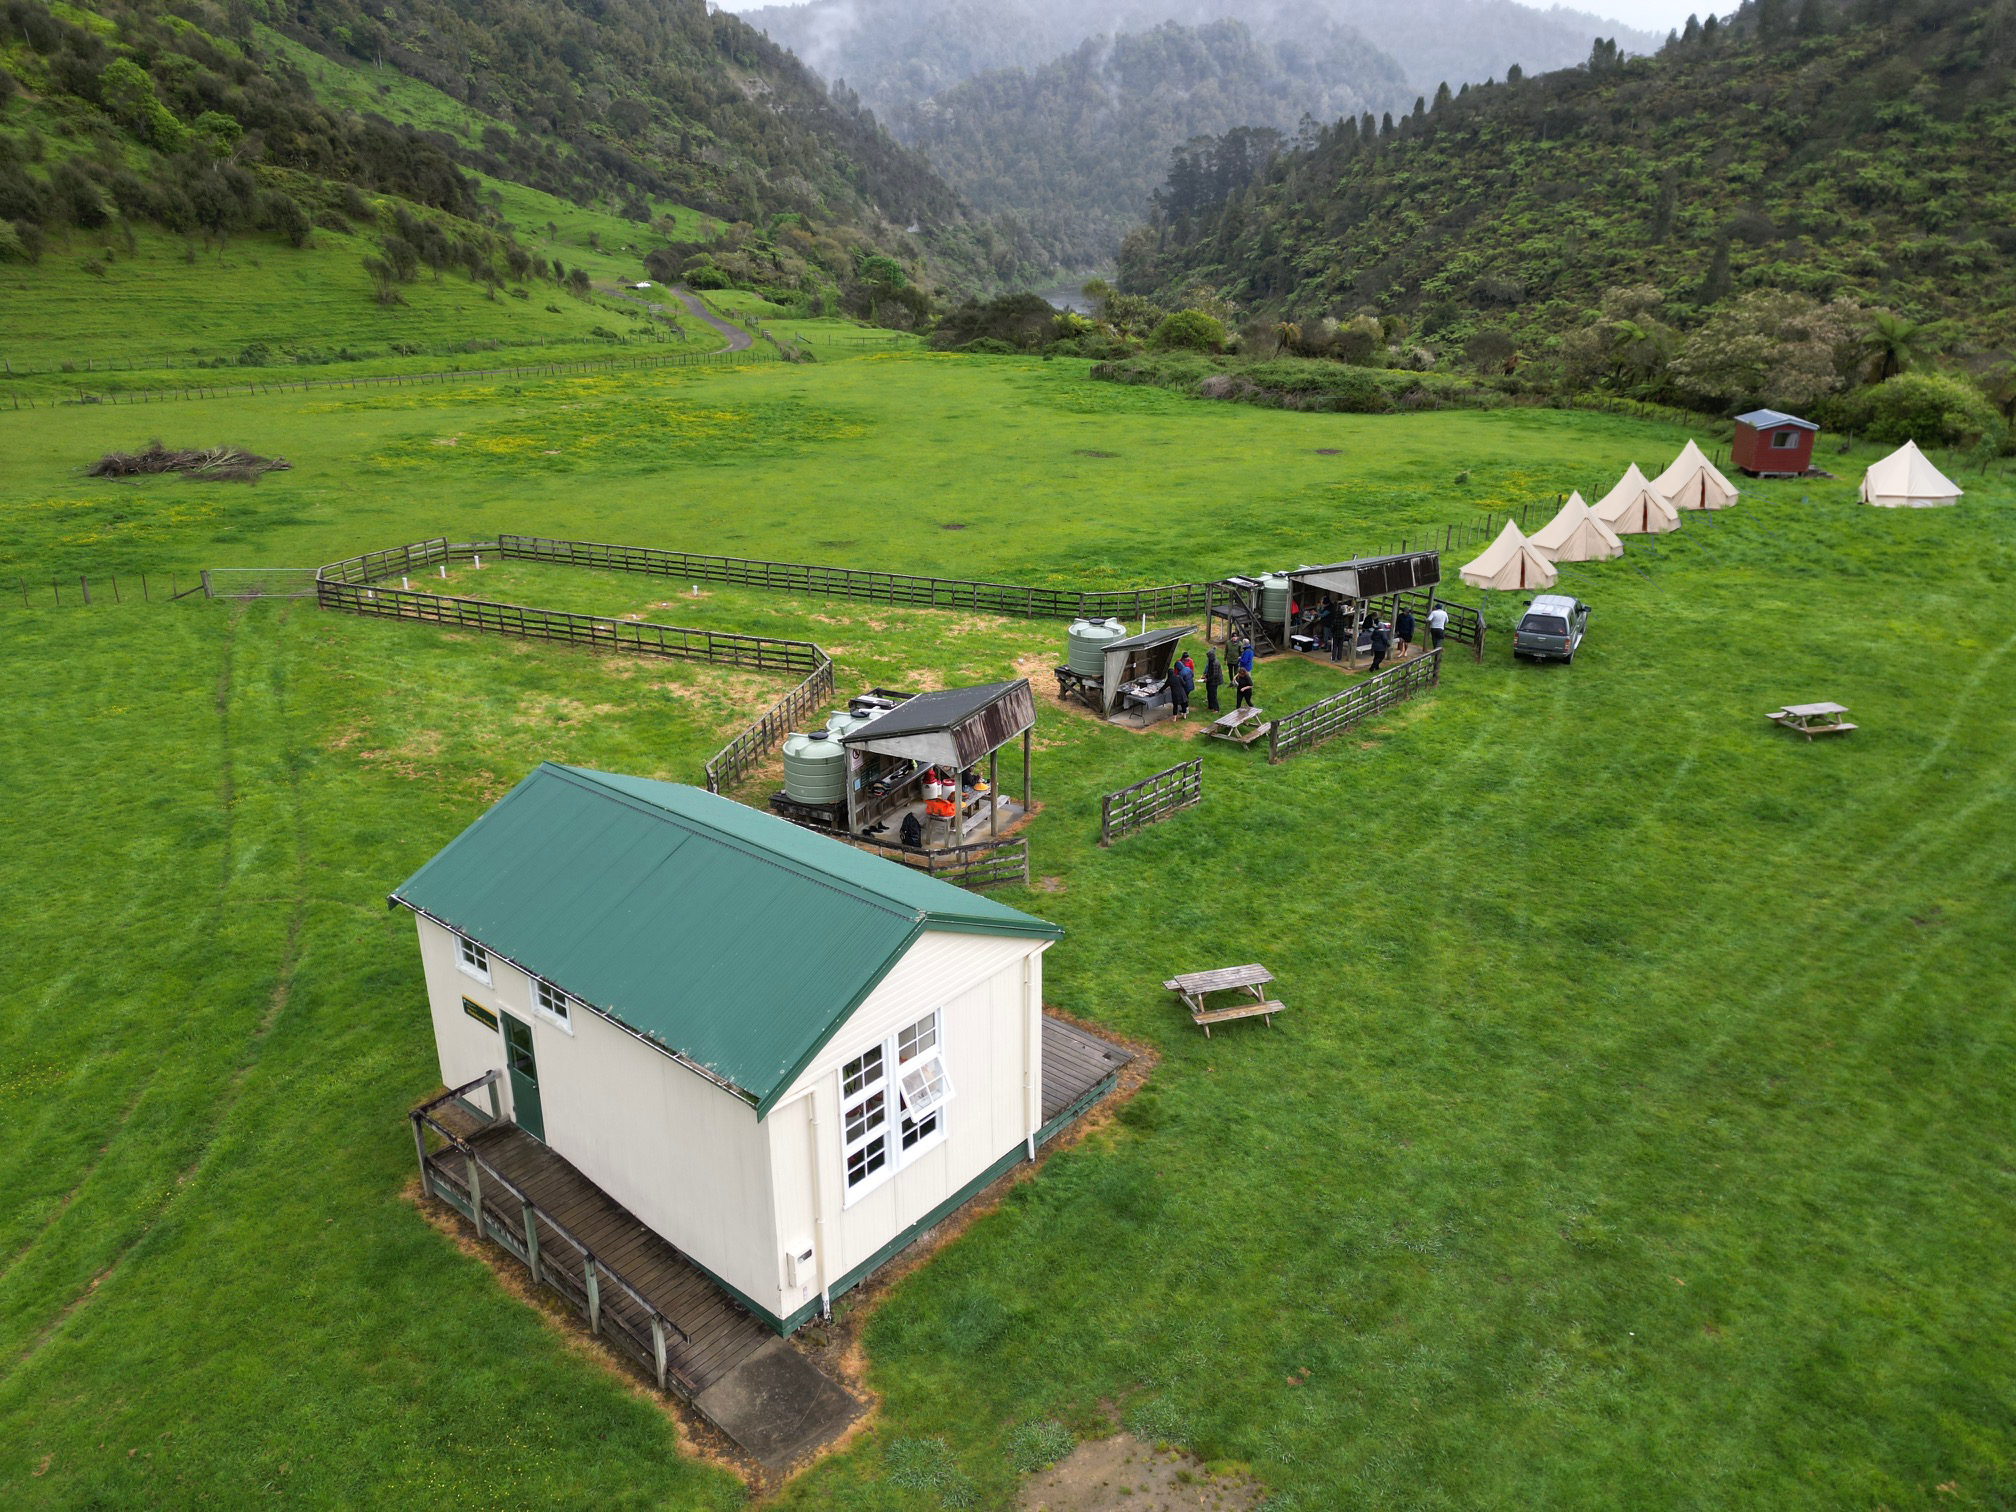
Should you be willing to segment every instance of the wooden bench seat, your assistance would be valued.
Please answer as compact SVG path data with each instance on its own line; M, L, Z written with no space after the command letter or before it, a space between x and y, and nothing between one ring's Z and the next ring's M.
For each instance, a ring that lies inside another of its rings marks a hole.
M1275 1000L1267 1000L1192 1012L1193 1022L1203 1028L1208 1038L1211 1024L1257 1016L1263 1016L1271 1029L1272 1014L1285 1010L1285 1004Z

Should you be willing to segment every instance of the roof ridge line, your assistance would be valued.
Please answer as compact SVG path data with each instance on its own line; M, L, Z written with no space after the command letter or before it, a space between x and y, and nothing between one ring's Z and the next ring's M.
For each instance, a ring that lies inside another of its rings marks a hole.
M800 879L850 897L895 916L920 924L935 915L874 889L798 863L758 843L731 836L710 828L705 830L706 839L732 847L745 856L784 871ZM593 769L577 768L558 763L542 762L571 777L592 778L582 784L613 800L634 808L640 805L654 817L697 837L703 830L699 824L660 806L592 779Z

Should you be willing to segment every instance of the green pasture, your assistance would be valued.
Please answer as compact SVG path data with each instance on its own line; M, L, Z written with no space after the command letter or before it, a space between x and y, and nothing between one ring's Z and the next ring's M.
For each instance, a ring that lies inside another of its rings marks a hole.
M682 343L638 307L601 296L583 300L543 280L501 287L494 299L459 271L425 273L400 289L403 304L378 305L362 260L376 245L370 238L318 229L310 247L296 250L272 234L247 234L213 251L158 231L138 231L131 251L122 236L73 231L52 244L37 267L0 263L0 409L15 395L44 402L85 388L96 393L154 390L187 382L342 376L556 361L628 351L707 351L722 345L715 333L688 319ZM197 370L198 362L226 360L223 370ZM417 349L407 356L393 352L395 344Z
M1033 892L1001 895L1066 927L1044 973L1051 1003L1157 1047L1162 1063L1114 1125L1062 1155L888 1296L866 1333L874 1428L785 1490L783 1505L880 1511L1009 1505L1019 1434L1045 1420L1095 1434L1109 1419L1253 1470L1281 1512L1341 1507L2005 1507L2016 1495L2011 1127L2016 1007L2012 486L1990 476L1950 511L1871 511L1851 499L1867 451L1825 459L1844 481L1753 486L1737 509L1563 578L1596 612L1572 669L1453 657L1439 690L1283 766L1170 729L1130 735L1061 708L1039 681ZM298 602L25 608L0 591L11 691L0 756L11 821L0 865L15 1001L0 1040L0 1502L19 1507L249 1502L735 1507L742 1488L678 1452L670 1426L414 1214L404 1113L437 1075L410 927L383 895L542 757L687 780L781 680L321 614ZM1084 364L914 355L680 374L618 375L12 415L0 580L317 561L415 538L517 531L998 579L1117 587L1346 555L1665 462L1682 433L1614 417L1536 410L1379 417L1295 415L1089 383ZM1059 657L1063 626L490 562L450 570L452 592L814 638L836 655L841 686L999 678ZM245 485L89 482L85 461L152 436L287 454L295 470ZM1168 973L1257 958L1274 969L1287 1014L1203 1040L1157 986ZM1098 795L1196 753L1205 759L1205 803L1106 851L1096 846ZM1859 733L1809 747L1764 722L1764 710L1815 697L1847 703ZM1277 712L1340 685L1326 666L1260 664L1260 703Z

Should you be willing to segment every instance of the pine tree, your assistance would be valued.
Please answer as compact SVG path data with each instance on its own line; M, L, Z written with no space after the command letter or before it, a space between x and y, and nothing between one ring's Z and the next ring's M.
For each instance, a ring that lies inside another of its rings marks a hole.
M1690 13L1685 24L1681 39L1684 44L1696 44L1701 40L1702 30L1698 15Z
M1795 24L1796 34L1801 37L1813 37L1821 35L1825 30L1824 14L1819 0L1803 0Z
M1433 104L1433 109L1439 111L1451 102L1452 96L1449 85L1444 81L1438 87Z

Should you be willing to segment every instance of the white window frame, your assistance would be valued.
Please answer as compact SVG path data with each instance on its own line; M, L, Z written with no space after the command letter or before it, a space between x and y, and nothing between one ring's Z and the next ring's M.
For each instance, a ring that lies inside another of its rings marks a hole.
M487 986L492 985L492 977L489 952L477 942L456 930L454 936L457 968L466 975ZM469 957L471 953L480 958L482 963L480 967L472 963Z
M942 1144L947 1136L947 1105L956 1090L945 1066L941 1014L935 1010L844 1061L838 1071L841 1099L841 1182L844 1207L873 1191L894 1174ZM879 1167L854 1184L848 1181L849 1162L879 1140L885 1142L885 1155ZM879 1052L878 1074L848 1093L848 1068ZM873 1125L864 1123L858 1136L849 1138L850 1113L862 1112L877 1093L883 1098Z
M573 1012L580 1002L544 979L531 977L531 1005L536 1015L569 1035L573 1033ZM549 1005L548 998L557 999L560 1005L557 1010Z
M841 1178L844 1207L882 1185L897 1168L898 1158L895 1123L890 1117L892 1090L888 1074L892 1056L888 1041L872 1044L842 1063L837 1072L841 1094L840 1128L842 1145ZM849 1179L849 1167L859 1155L866 1172L858 1182ZM880 1162L872 1169L865 1169L872 1148L879 1143L882 1148ZM849 1092L850 1067L857 1067L858 1084ZM858 1118L859 1133L850 1133ZM869 1057L876 1057L870 1075Z
M1799 444L1797 428L1782 428L1772 434L1771 450L1786 450L1797 449Z

